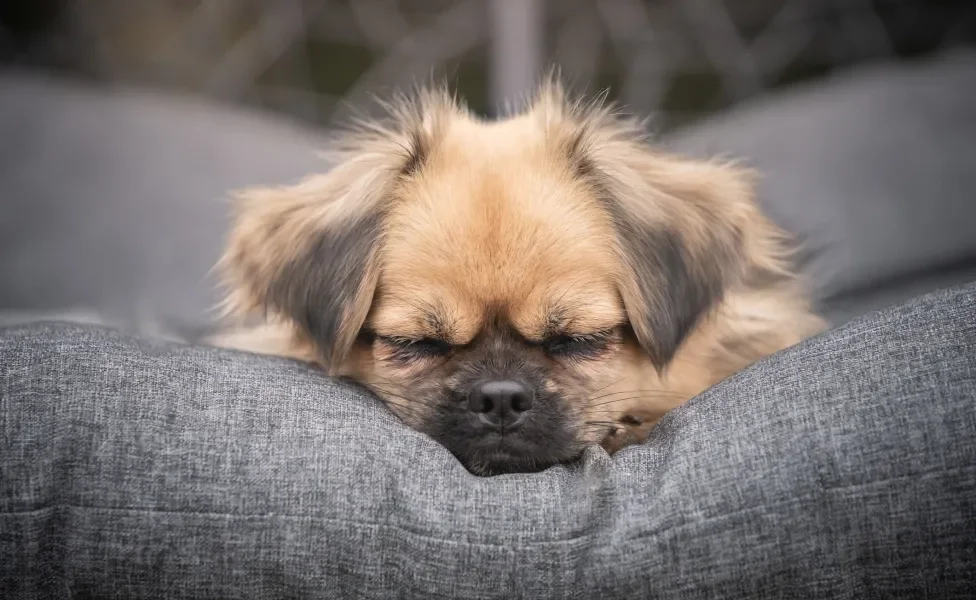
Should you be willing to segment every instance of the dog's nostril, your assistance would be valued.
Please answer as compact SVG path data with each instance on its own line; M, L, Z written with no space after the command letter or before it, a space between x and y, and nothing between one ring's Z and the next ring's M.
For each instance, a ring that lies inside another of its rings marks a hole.
M525 412L532 408L533 400L531 395L530 395L527 390L523 393L517 393L512 395L511 402L511 409L517 412Z
M469 410L476 413L487 413L492 411L494 407L494 403L491 398L484 394L476 392L472 393L468 401Z
M533 404L533 395L530 389L518 382L507 380L495 380L479 384L472 391L468 400L468 407L472 412L486 414L492 417L500 419L511 413L523 413L531 409Z

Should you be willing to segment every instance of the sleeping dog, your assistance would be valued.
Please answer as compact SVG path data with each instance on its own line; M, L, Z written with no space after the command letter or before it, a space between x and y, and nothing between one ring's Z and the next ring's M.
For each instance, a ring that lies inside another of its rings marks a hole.
M548 82L522 112L494 122L477 118L444 89L432 88L391 103L387 120L362 123L339 140L335 167L293 186L243 191L220 269L228 289L227 311L238 316L261 315L258 327L234 326L218 336L217 344L311 361L329 373L354 378L377 394L404 422L441 442L474 474L533 471L576 458L587 445L600 444L610 452L643 439L662 414L756 360L799 341L823 328L790 265L787 239L754 202L752 173L727 162L693 160L662 153L648 144L642 124L598 102L573 101L557 82Z

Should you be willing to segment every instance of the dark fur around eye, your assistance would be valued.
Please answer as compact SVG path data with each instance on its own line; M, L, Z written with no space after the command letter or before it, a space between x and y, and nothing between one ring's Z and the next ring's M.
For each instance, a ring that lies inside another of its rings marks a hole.
M584 335L558 335L545 340L542 345L547 355L554 358L576 358L581 359L594 358L606 350L611 341L613 331L607 331Z
M377 336L377 339L394 348L393 357L399 360L407 361L416 359L443 356L447 355L452 349L451 345L445 341L432 338L415 339L386 336Z

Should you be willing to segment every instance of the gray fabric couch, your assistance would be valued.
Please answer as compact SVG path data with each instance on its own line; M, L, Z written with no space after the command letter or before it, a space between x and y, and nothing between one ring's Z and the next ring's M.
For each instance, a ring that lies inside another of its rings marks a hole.
M129 90L102 91L21 71L0 76L0 313L8 326L0 334L0 594L14 598L328 597L332 598L969 597L976 584L976 288L964 283L976 279L976 103L976 54L960 51L920 64L875 66L759 102L663 140L663 145L693 153L744 155L766 174L759 194L771 213L813 249L809 266L826 312L841 328L755 365L670 414L645 444L611 458L594 448L579 463L532 475L473 478L440 446L405 427L362 390L289 361L159 341L161 335L190 336L210 326L208 308L215 297L206 275L221 246L227 188L294 179L320 165L314 153L325 138L284 122L198 102ZM870 310L955 284L955 288L877 314ZM124 332L87 325L24 323L49 317L114 325Z

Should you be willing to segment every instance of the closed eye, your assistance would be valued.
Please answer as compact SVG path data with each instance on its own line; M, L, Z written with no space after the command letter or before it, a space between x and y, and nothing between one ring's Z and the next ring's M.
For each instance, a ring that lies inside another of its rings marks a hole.
M580 359L595 358L608 348L613 337L613 329L589 334L578 335L562 334L550 337L542 342L542 346L547 355L553 358L575 358Z
M451 352L453 346L445 341L433 338L423 338L417 339L392 336L377 336L377 339L393 349L393 358L406 361L416 359L444 356Z

